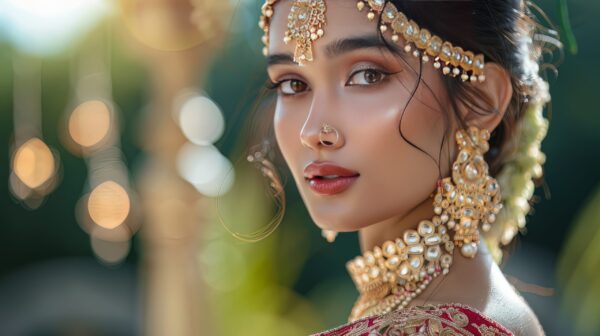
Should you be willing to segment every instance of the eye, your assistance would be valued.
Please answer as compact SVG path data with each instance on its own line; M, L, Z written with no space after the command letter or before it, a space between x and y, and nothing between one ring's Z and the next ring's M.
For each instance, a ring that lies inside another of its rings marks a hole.
M365 70L360 70L352 74L347 84L348 85L363 85L363 86L376 84L384 79L388 74L388 73L375 69L363 69Z
M289 80L284 80L280 82L279 83L279 88L282 94L287 95L293 95L301 93L307 90L308 89L308 85L304 82L300 80L296 79L287 79Z

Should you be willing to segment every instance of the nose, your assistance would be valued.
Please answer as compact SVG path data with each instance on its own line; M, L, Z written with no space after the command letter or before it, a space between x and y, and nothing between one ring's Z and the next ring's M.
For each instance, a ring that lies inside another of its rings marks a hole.
M303 145L308 148L315 151L328 150L335 150L343 147L345 141L340 127L336 125L335 115L326 112L331 111L335 111L328 98L324 97L321 100L314 99L309 112L300 132L300 140Z

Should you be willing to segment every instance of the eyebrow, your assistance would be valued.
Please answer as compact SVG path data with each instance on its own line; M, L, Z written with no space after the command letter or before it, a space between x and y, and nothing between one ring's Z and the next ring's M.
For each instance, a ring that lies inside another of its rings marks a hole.
M384 40L378 35L366 35L364 36L359 36L340 39L330 42L325 48L325 53L329 58L337 57L343 54L362 49L381 48L387 48L388 46ZM270 66L278 64L298 64L293 61L293 55L290 53L276 53L267 56L267 66Z

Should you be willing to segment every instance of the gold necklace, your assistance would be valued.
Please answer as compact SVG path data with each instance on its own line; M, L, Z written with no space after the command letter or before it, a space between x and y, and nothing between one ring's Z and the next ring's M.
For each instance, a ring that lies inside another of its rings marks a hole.
M477 253L480 237L478 228L488 231L502 207L497 180L488 175L488 166L482 155L489 149L488 141L491 134L485 129L480 130L470 126L467 130L458 130L455 136L459 151L456 161L452 164L452 176L438 181L437 192L433 200L434 217L430 220L422 220L415 229L406 230L401 238L383 244L348 262L346 266L360 294L348 320L354 321L363 317L382 314L405 307L430 284L432 280L442 274L447 274L452 263L454 247L459 248L462 255L472 259ZM449 234L449 229L455 232L451 240Z
M424 220L420 222L416 230L406 230L402 237L392 241L386 241L380 248L379 246L348 262L346 266L360 294L353 308L349 318L350 322L368 316L385 314L396 308L400 309L405 307L430 284L432 280L441 274L446 274L453 261L454 242L450 239L446 225L447 217L436 215L430 220Z

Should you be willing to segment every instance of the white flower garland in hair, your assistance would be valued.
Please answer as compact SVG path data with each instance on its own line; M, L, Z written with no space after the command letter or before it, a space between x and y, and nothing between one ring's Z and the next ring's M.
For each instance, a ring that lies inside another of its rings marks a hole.
M538 76L535 81L535 95L526 102L525 110L517 125L517 132L518 136L513 155L507 160L497 178L502 192L503 207L490 231L484 233L485 240L494 258L498 263L502 258L502 252L501 247L509 244L518 232L524 228L526 223L526 216L530 210L529 201L534 193L535 187L533 179L541 178L543 174L542 166L546 159L545 155L541 150L541 143L547 133L549 122L543 115L544 106L550 101L548 83Z

